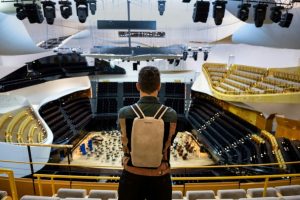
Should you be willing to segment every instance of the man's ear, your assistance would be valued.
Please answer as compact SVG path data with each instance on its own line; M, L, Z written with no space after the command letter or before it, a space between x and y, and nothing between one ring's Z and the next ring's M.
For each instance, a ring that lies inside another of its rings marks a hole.
M137 89L140 93L141 88L139 83L137 81L136 86Z
M159 86L157 90L158 91L160 91L161 87L161 84L159 84Z

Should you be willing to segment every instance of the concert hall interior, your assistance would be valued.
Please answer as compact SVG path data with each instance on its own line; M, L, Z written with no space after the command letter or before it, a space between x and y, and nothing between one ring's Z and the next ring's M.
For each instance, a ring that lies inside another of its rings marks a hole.
M0 0L0 200L63 199L117 199L118 184L123 168L121 163L123 155L121 135L118 125L118 112L122 107L136 103L141 96L136 87L139 70L146 66L156 66L160 71L162 84L157 98L161 103L174 109L177 113L177 133L170 150L170 158L173 199L195 200L200 199L278 199L300 199L300 0L126 0Z

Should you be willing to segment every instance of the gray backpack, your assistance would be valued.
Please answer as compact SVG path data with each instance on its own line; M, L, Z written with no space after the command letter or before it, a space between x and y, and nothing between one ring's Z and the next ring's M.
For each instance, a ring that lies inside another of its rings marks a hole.
M131 107L137 116L133 122L131 136L131 159L133 166L140 167L146 167L155 168L159 167L162 161L163 157L163 150L164 142L163 144L164 134L164 121L161 119L169 107L162 105L153 117L149 117L144 115L144 114L138 105L134 103Z

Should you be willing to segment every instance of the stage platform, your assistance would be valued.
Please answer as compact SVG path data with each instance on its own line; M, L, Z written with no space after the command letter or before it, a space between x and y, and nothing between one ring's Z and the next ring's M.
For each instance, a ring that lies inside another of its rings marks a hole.
M82 165L82 167L93 168L120 169L122 168L121 161L123 155L120 132L116 130L111 131L90 132L75 148L72 154L71 165ZM210 158L208 154L200 151L202 145L195 139L191 133L187 132L178 132L176 137L171 148L171 155L170 162L172 168L194 168L198 166L213 165L214 161ZM62 163L67 163L67 159L63 159Z

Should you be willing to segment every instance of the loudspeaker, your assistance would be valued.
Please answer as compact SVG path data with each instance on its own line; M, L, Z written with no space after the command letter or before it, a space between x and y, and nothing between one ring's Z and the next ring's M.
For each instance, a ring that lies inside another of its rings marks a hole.
M291 23L293 18L293 14L291 13L286 13L281 16L281 21L280 19L279 25L282 27L287 28L289 27Z
M138 63L133 63L133 71L137 71L138 65Z
M209 10L210 2L208 1L196 1L195 5L194 3L193 17L193 21L196 22L201 22L205 23L207 21Z

